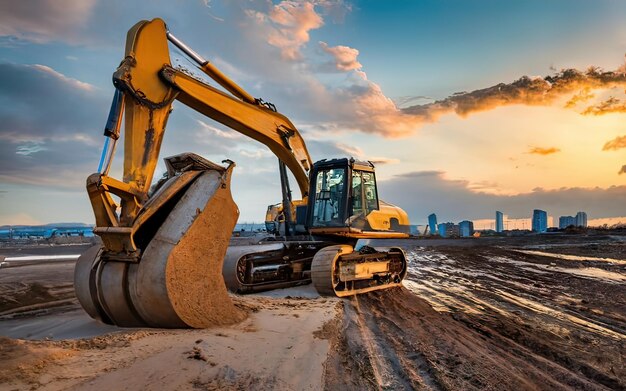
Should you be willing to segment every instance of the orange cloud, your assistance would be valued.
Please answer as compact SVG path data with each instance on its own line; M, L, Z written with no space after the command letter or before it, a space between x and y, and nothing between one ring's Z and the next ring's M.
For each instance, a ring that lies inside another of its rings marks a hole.
M615 87L626 87L626 73L619 71L604 71L593 67L584 72L573 69L566 69L552 76L540 77L532 77L524 76L509 84L502 83L483 89L455 94L445 99L428 104L412 106L402 110L406 113L420 117L429 122L436 121L442 114L453 113L463 117L472 113L489 110L502 106L518 104L531 105L550 105L558 98L579 91L595 89L607 89ZM579 98L573 97L574 101L583 99L584 93L581 97L579 92Z
M261 12L247 12L261 25L268 24L271 28L266 41L271 45L280 49L282 58L286 60L293 61L301 60L302 56L300 50L310 39L309 31L320 28L323 24L323 19L315 10L315 4L312 2L298 2L285 0L273 6L267 15Z
M362 64L358 62L357 58L360 52L356 49L346 46L338 45L340 46L329 47L327 43L323 42L318 42L323 51L329 54L334 58L335 62L335 66L337 70L342 71L347 71L354 70L362 68Z
M560 150L560 149L553 147L548 148L536 147L532 147L528 152L529 154L533 154L544 155L542 156L553 154L561 151Z
M619 136L612 140L607 142L603 147L603 151L617 150L622 148L626 148L626 135L624 136Z
M571 108L569 109L575 108L578 103L587 101L595 97L595 96L592 92L591 94L591 90L589 87L585 87L577 94L572 97L565 105L564 107L567 108Z
M626 112L626 104L623 103L618 99L614 97L610 97L609 99L594 106L590 106L584 111L580 114L587 115L601 115L609 113L621 113Z

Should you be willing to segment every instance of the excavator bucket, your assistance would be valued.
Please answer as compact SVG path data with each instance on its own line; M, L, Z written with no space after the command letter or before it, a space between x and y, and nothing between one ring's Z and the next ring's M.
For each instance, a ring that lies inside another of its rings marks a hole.
M111 251L112 246L94 246L79 258L75 270L75 289L79 302L90 316L103 322L125 327L138 327L145 326L167 328L193 327L202 328L212 325L227 324L242 320L245 315L234 306L228 295L222 276L222 264L239 212L231 196L230 182L233 163L225 168L190 153L166 159L169 175L141 208L130 230L130 238L126 241L136 246L136 251ZM128 230L117 227L107 227L98 232L105 243L118 237L116 231L122 231L121 235L128 235Z

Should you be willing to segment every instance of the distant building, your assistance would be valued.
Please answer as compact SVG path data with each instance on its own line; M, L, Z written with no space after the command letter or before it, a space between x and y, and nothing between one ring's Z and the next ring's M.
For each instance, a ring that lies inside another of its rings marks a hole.
M428 220L429 228L431 235L435 235L438 231L437 230L437 218L435 214L433 213L428 216Z
M547 230L547 212L542 210L535 209L533 212L532 223L532 231L540 233L548 231Z
M459 226L449 222L445 223L442 223L438 225L438 231L440 236L445 238L448 237L458 237L459 235Z
M420 226L418 225L409 225L409 234L415 236L421 235L423 232L424 231L420 231Z
M559 219L559 227L560 229L564 229L570 226L575 226L576 224L576 218L572 216L560 216Z
M474 222L470 221L465 220L467 221L461 221L459 224L459 233L461 237L471 237L474 233L474 228L473 223Z
M587 215L586 213L581 211L582 212L578 212L575 219L575 223L577 227L587 227Z
M495 231L499 233L504 231L503 223L503 213L499 211L496 211L495 226Z

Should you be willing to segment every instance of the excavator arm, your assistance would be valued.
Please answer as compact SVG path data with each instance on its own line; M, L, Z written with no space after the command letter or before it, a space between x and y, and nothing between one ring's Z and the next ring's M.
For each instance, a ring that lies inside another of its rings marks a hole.
M311 159L301 135L289 119L277 112L273 106L253 97L170 33L161 19L137 22L128 32L124 59L112 77L116 90L105 133L111 140L110 152L104 151L106 162L100 172L91 176L88 181L88 190L96 216L97 234L116 238L107 241L110 247L118 250L135 251L131 230L127 229L136 218L146 200L155 170L166 125L173 101L177 100L220 123L266 145L293 174L305 202L309 189L308 174L312 165ZM169 40L198 63L198 68L232 94L227 94L171 66L168 44ZM120 135L121 118L125 110L124 181L116 180L107 176L116 142ZM121 210L119 218L115 218L116 205L109 194L117 195L121 200Z
M288 167L294 176L303 197L308 196L309 186L308 173L312 165L310 156L303 139L298 131L288 118L258 103L254 104L239 100L220 91L170 66L165 66L161 72L161 77L179 92L176 99L188 106L222 124L264 144Z

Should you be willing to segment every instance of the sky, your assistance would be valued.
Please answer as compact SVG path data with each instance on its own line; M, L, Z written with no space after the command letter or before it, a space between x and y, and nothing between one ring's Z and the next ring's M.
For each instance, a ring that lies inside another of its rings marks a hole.
M139 20L161 17L175 34L256 97L271 102L299 128L314 160L350 156L375 162L380 198L406 209L413 224L425 224L428 214L435 212L441 221L492 219L497 209L514 219L530 218L533 209L543 209L558 222L558 216L586 211L591 221L626 222L626 24L626 2L559 0L498 1L494 0L381 1L313 0L302 1L226 0L34 0L0 2L0 224L40 224L58 222L95 222L85 189L85 179L96 170L104 141L102 132L114 90L110 77L123 57L126 31ZM210 120L175 101L165 135L161 157L192 151L218 163L227 158L237 162L232 181L232 193L241 213L239 222L263 222L266 206L281 201L277 158L264 146ZM171 48L172 65L190 69L194 66L177 51ZM110 175L120 179L123 156L120 148ZM155 178L165 169L160 162Z

